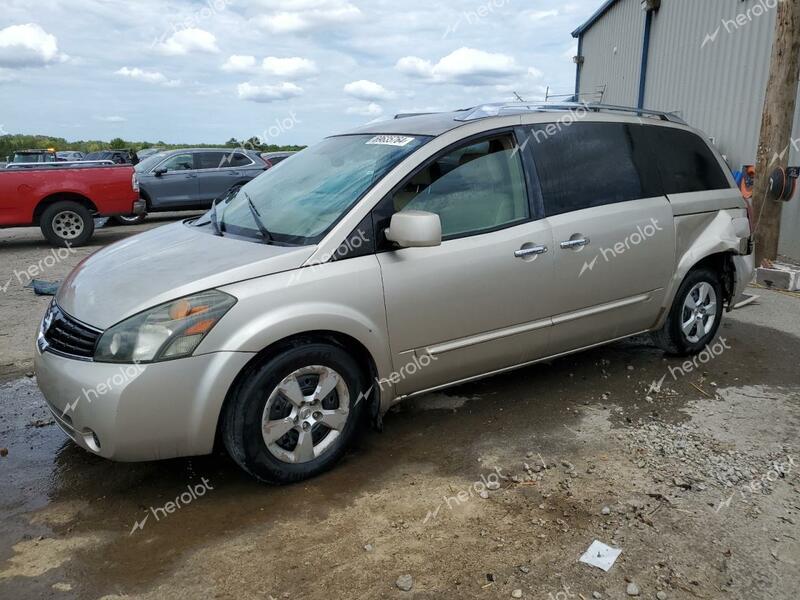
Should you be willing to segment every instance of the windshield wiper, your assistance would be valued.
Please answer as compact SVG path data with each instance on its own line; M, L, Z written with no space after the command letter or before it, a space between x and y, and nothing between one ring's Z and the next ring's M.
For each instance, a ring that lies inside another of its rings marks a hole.
M212 205L212 208L209 217L210 217L210 221L216 236L224 237L224 234L217 216L217 206L219 201L215 200Z
M274 242L274 237L266 227L263 222L260 214L252 200L247 192L241 191L247 200L248 206L255 222L262 237L268 242Z

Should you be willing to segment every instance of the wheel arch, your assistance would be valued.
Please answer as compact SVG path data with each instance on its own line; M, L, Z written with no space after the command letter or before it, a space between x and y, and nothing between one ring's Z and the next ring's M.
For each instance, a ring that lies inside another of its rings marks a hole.
M45 210L50 206L58 202L65 201L70 201L75 202L85 207L91 212L96 213L98 210L96 205L87 196L72 192L61 192L49 195L40 200L34 211L34 216L33 220L36 225L40 225L41 217Z
M220 430L226 408L248 377L257 369L286 349L314 342L328 343L337 346L354 355L362 370L366 382L379 380L377 363L371 353L363 343L354 337L341 331L327 330L311 330L290 335L270 344L257 353L238 373L231 384L225 397L217 418L215 446L221 443ZM362 392L370 407L370 418L373 425L376 429L382 429L381 392L380 386L370 386Z
M679 266L672 281L657 323L654 329L658 329L663 326L671 309L679 289L688 275L695 270L707 267L719 273L722 281L723 291L723 301L730 312L734 298L734 292L736 285L736 269L733 258L739 253L729 249L709 253L701 257L686 256Z

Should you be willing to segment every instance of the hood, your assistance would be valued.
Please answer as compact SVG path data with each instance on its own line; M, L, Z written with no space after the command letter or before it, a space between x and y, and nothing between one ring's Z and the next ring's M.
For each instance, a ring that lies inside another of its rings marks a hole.
M316 247L280 247L213 235L206 230L191 227L181 222L164 226L129 238L101 250L82 261L61 285L56 300L66 313L87 324L103 330L139 312L186 295L237 282L299 268L312 254Z

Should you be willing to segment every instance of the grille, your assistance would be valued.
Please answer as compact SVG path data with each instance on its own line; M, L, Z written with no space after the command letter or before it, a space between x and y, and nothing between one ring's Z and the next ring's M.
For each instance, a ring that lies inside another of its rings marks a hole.
M57 305L53 304L48 315L49 324L45 332L44 336L50 349L59 353L82 358L92 358L94 354L94 349L102 333L79 322L62 311Z

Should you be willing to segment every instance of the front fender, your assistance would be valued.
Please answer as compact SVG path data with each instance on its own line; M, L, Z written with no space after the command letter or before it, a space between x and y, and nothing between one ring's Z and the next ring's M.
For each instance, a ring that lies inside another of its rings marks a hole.
M393 371L385 313L382 282L379 265L374 255L327 263L226 286L219 289L236 297L239 301L202 342L197 353L223 351L257 353L282 340L301 334L321 331L343 334L357 341L370 353L380 379L388 377ZM394 390L381 389L382 406L387 406L393 400Z

